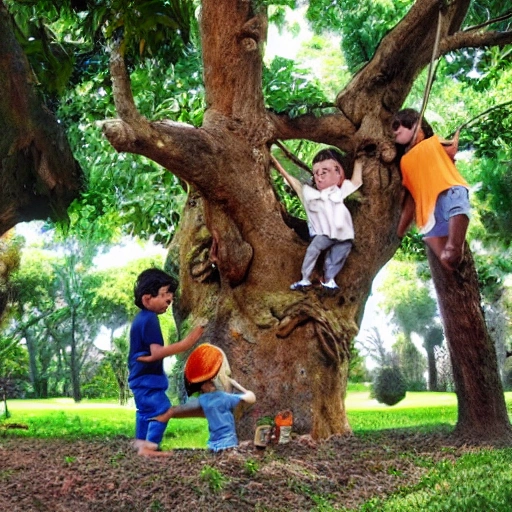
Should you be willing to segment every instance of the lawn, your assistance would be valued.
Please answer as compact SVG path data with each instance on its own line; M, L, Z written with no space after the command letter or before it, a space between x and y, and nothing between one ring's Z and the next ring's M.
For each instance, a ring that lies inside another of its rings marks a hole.
M117 436L133 437L134 431L135 410L133 406L121 406L114 402L95 400L84 400L77 405L71 398L55 398L43 400L8 400L8 408L11 416L7 422L24 424L28 426L28 430L17 430L16 435L24 437L47 438L110 438ZM182 448L205 448L208 436L206 419L192 418L170 422L162 447L163 449Z
M17 435L42 438L47 437L77 437L84 438L122 436L133 437L135 411L133 406L120 406L114 402L94 400L84 400L77 405L71 398L54 398L45 400L9 400L8 406L11 417L8 422L26 424L29 428L25 431L18 431ZM392 407L381 404L370 398L369 391L348 391L346 405L349 422L356 434L370 431L414 427L421 431L428 430L437 426L455 426L457 415L457 401L454 393L408 392L404 400ZM205 447L208 435L206 420L197 418L178 420L170 422L163 445L164 449ZM512 410L512 391L506 394L506 399Z

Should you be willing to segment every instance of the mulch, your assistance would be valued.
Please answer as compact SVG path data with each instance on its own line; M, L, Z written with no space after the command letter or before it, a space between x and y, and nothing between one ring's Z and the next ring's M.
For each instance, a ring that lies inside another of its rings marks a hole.
M372 497L385 497L405 485L413 485L427 472L430 463L443 459L455 460L462 454L475 448L452 438L446 433L424 434L410 430L390 430L368 435L337 436L321 443L314 443L307 437L296 438L288 444L271 446L261 451L248 442L236 450L216 455L203 450L175 450L169 457L147 458L138 456L126 438L72 442L52 439L30 439L6 435L0 438L0 511L78 512L183 511L189 512L216 511L310 511L326 503L333 509L356 508Z

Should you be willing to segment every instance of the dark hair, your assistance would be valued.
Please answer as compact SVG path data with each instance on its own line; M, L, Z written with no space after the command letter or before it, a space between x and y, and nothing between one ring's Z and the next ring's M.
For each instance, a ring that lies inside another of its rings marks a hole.
M208 379L202 382L194 383L190 383L184 376L184 382L185 390L187 394L188 398L195 394L201 392L201 388L204 383L212 379Z
M328 148L322 150L317 153L313 159L312 163L315 164L327 160L331 159L337 161L343 169L343 163L344 158L342 153L336 149L332 148Z
M134 288L135 305L141 309L145 309L142 303L142 296L148 294L154 297L158 295L160 288L167 286L170 293L175 293L177 286L177 281L171 276L162 270L155 268L150 268L141 272L137 278Z
M397 129L401 125L406 128L411 129L418 121L420 116L419 112L413 109L408 108L402 110L395 114L392 122L392 126L393 130ZM422 116L421 126L420 126L423 131L425 138L431 138L434 134L433 130L429 123Z

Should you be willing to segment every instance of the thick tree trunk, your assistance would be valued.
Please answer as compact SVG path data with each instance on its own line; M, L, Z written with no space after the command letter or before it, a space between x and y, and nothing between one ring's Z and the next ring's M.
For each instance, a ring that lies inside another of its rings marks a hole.
M428 249L428 257L436 291L450 354L458 403L458 418L456 428L456 433L467 438L488 439L512 435L512 431L509 420L501 382L498 371L494 345L488 333L481 305L476 271L470 249L466 248L461 270L452 273L443 268L434 254Z

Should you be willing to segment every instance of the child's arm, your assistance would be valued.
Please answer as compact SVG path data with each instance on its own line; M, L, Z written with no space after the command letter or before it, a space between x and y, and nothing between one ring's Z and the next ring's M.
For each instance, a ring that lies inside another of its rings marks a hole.
M360 187L363 183L362 178L362 160L360 159L356 159L354 165L352 176L350 180L356 189Z
M151 354L148 356L142 356L137 358L137 361L147 363L158 361L166 357L174 355L185 351L189 349L197 342L204 332L204 326L197 326L182 340L178 342L163 346L155 343L150 344L150 350Z
M296 193L302 198L302 190L303 186L299 180L289 174L282 166L276 158L272 155L270 155L271 160L273 164L276 169L283 177Z
M397 236L401 238L405 235L414 219L415 207L415 203L409 191L406 188L404 198L402 204L402 208L400 217L397 229Z
M171 407L164 413L160 415L154 417L149 419L166 423L172 418L180 418L201 417L205 417L204 412L200 404L198 398L192 399L185 403L180 405Z
M241 386L238 382L231 378L227 378L231 382L232 386L242 392L241 399L245 402L249 404L251 404L255 403L256 399L255 395L252 391L248 390Z

